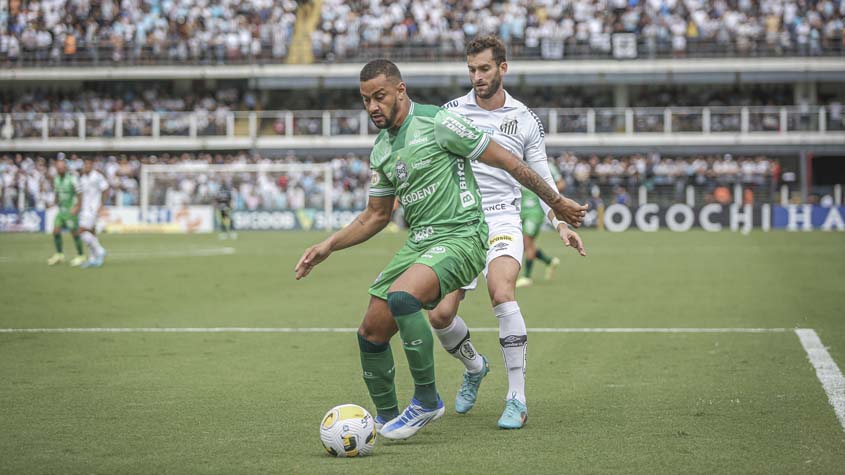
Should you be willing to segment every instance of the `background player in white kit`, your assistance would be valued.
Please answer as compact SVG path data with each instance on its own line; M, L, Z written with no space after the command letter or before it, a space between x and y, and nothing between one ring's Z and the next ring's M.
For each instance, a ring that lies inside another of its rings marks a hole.
M109 187L107 180L101 173L94 169L93 159L85 158L83 165L83 172L78 181L82 196L82 201L79 216L80 235L83 241L88 247L90 252L89 259L79 267L85 268L92 267L102 267L106 253L96 235L96 222L102 207L105 202L107 191Z
M499 339L508 375L509 386L504 411L498 422L499 427L505 429L520 429L527 420L525 389L525 357L527 346L526 326L515 296L515 285L520 269L523 253L523 242L519 206L521 193L519 183L502 171L474 162L472 168L482 195L482 205L489 228L489 247L485 272L490 300L499 324ZM508 70L504 44L495 36L481 36L469 43L466 49L468 67L473 88L467 95L451 101L444 106L470 119L477 128L489 134L491 138L517 156L523 158L552 188L557 189L549 169L545 148L543 127L539 119L528 107L511 97L503 88L502 77ZM475 282L450 294L429 314L430 323L444 348L466 366L464 381L456 396L456 411L464 414L474 406L481 381L489 370L486 358L479 354L472 345L467 324L456 314L466 289L474 289ZM573 246L582 256L586 255L580 237L564 223L557 220L545 204L543 210L559 233L566 246Z

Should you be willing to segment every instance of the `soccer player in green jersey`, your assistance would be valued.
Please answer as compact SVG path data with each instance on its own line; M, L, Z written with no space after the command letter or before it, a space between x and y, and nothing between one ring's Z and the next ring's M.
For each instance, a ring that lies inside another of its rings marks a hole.
M541 206L539 197L530 190L523 188L522 193L520 214L523 222L524 264L523 274L516 282L516 287L521 288L533 285L532 273L535 259L539 260L546 265L545 279L549 280L553 278L555 271L560 263L559 258L546 255L542 250L537 247L536 243L546 217ZM556 165L550 162L549 167L558 190L562 191L564 187L564 182Z
M481 198L469 162L476 159L507 171L523 185L535 191L556 212L557 218L579 226L588 208L565 198L546 184L536 172L458 115L436 106L415 104L409 99L398 68L388 60L370 61L360 73L360 93L371 120L381 130L373 147L370 162L372 177L367 207L351 224L305 251L295 267L295 277L301 280L333 252L364 242L389 224L395 197L399 199L410 227L407 241L369 288L370 302L358 331L358 339L364 380L378 411L376 421L382 435L389 439L405 439L444 414L444 406L435 386L433 337L422 309L433 309L442 297L470 282L485 265L487 229L480 204ZM398 330L415 385L414 395L409 406L399 414L394 382L394 363L389 341Z
M56 253L47 260L48 265L52 266L64 262L65 258L63 251L62 230L66 229L71 232L78 255L70 261L70 266L80 266L84 261L82 242L79 234L78 217L81 200L79 185L75 176L68 172L65 160L60 159L55 162L56 174L54 181L55 203L60 208L54 220L53 239Z

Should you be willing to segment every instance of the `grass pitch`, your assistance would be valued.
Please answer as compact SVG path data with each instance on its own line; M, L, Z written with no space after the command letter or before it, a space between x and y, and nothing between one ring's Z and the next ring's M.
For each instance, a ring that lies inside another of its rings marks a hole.
M354 333L0 333L0 473L550 473L621 472L652 473L842 473L845 462L845 433L795 333L774 333L530 333L528 367L529 424L524 430L507 432L495 428L507 386L495 333L476 332L472 339L493 365L474 410L460 417L451 411L463 368L441 350L436 353L439 388L449 411L445 417L405 443L378 441L373 457L348 460L327 457L320 446L317 427L326 409L348 401L372 408L361 378ZM49 235L0 235L0 328L175 327L357 327L367 303L366 288L402 242L403 234L379 236L359 247L336 253L304 281L294 281L292 268L305 247L325 236L318 233L242 233L238 241L219 241L216 236L104 236L111 257L103 269L49 268L43 263L53 250ZM845 291L845 234L811 233L603 233L586 231L587 259L563 248L550 233L541 237L541 248L563 259L561 271L554 281L542 281L542 264L537 264L535 285L517 293L529 327L814 328L840 368L845 368ZM471 327L496 327L484 289L469 295L460 312ZM399 346L394 351L400 402L411 397L412 383Z

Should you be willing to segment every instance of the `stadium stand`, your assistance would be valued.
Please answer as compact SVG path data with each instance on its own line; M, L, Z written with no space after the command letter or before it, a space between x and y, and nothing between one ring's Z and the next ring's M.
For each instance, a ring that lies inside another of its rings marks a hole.
M843 2L782 0L740 1L694 0L594 0L585 2L537 0L495 2L487 0L395 2L323 0L320 18L310 21L300 20L300 37L310 40L314 59L330 61L356 61L376 56L421 60L460 58L466 38L488 33L500 35L510 45L513 58L559 59L612 57L633 47L640 57L765 56L801 55L806 56L841 55L843 51ZM210 64L283 61L291 50L299 10L310 12L314 7L309 1L266 0L195 2L190 0L129 2L76 0L40 0L24 2L4 2L0 8L0 63L24 65L191 63Z
M658 154L624 156L620 157L564 153L552 158L566 184L567 194L583 200L602 200L603 204L636 204L639 187L644 186L650 193L650 201L665 204L684 200L687 186L692 186L698 198L704 202L716 201L720 193L730 198L736 184L753 193L752 201L774 202L781 179L781 166L778 160L763 156L744 157L718 156L671 157ZM216 192L224 183L233 189L238 209L300 209L306 207L321 207L324 192L319 178L307 172L293 172L254 179L237 175L175 174L158 179L157 191L151 198L152 205L211 204ZM311 162L313 158L291 154L275 159L245 152L224 154L194 153L152 155L126 154L96 156L98 166L112 186L109 204L130 206L138 204L140 166L147 164L183 164L286 163ZM0 176L2 180L0 201L7 210L19 207L42 209L52 201L52 156L15 154L0 156ZM367 157L349 154L330 159L334 172L333 193L334 207L340 209L363 209L366 202L366 189L370 177ZM71 170L81 170L81 156L74 154L68 156Z

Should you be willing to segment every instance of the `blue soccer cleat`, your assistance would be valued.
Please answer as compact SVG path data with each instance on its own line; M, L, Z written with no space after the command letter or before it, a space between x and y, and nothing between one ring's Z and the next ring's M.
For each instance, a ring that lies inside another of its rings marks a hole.
M396 440L402 440L407 439L415 435L418 431L429 423L442 417L445 412L445 406L438 395L438 404L436 408L432 409L425 409L417 399L413 398L410 404L400 415L386 423L378 433L387 439Z
M470 411L474 406L477 399L478 391L483 378L488 374L490 370L488 360L482 354L483 364L482 370L476 373L470 373L465 370L463 382L457 393L455 405L456 412L460 414L464 414Z
M374 419L375 427L377 431L380 431L384 425L388 422L389 422L386 418L380 415L377 415Z
M498 427L502 429L519 429L523 427L527 421L527 406L514 397L506 401L505 408L501 417L498 422Z

